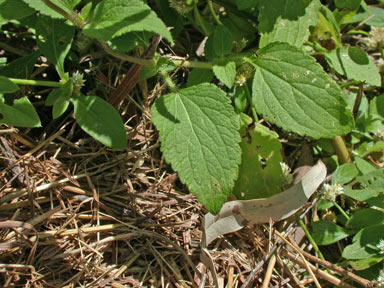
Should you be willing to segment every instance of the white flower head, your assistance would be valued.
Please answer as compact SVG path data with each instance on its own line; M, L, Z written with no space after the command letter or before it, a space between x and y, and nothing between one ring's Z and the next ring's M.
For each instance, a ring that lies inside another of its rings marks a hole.
M329 185L331 184L324 183L321 192L324 199L331 201L335 201L336 197L339 195L343 193L343 186L339 184Z
M378 285L377 287L384 287L384 270L381 270L379 275L377 279Z
M382 254L384 254L384 238L383 240L382 238L376 246L380 251L379 253Z
M285 182L285 183L290 184L292 182L293 178L293 176L292 176L290 167L285 163L284 162L280 162L280 164L282 171Z

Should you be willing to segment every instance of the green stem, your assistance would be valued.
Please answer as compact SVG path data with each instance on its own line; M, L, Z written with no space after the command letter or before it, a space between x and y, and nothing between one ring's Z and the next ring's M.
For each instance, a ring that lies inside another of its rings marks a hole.
M305 224L302 219L299 218L301 217L297 217L297 220L300 226L303 230L305 233L305 234L309 241L312 245L316 252L319 256L320 259L325 260L324 256L323 255L319 249L319 248L317 244L314 240L307 228Z
M177 93L177 89L171 78L169 77L168 73L164 70L162 68L161 73L163 77L170 89L173 93Z
M199 11L197 7L197 5L195 2L194 9L194 16L197 23L201 28L206 36L209 36L210 34L209 30L206 27L201 16Z
M339 164L344 164L353 162L352 161L350 155L343 139L341 136L335 136L335 137L331 139L332 146L333 146L335 150L338 157L338 160Z
M216 24L222 25L222 23L219 18L216 14L214 10L213 3L212 5L212 0L208 0L208 2L207 0L208 6L210 10L211 14L216 22L218 23Z
M350 217L349 216L339 204L335 201L333 201L333 203L335 206L340 212L347 220L350 220Z
M7 78L10 80L15 84L23 85L40 86L55 87L59 88L63 86L62 85L60 82L49 81L33 80L23 79Z
M258 118L255 108L255 106L252 99L249 89L246 83L245 83L243 87L244 87L244 90L249 104L251 108L252 115L253 115L255 123L256 122L258 122Z
M66 18L76 25L77 27L81 29L84 28L85 24L82 18L73 11L70 11L73 13L68 13L58 6L53 3L49 0L42 0L43 3L50 8Z

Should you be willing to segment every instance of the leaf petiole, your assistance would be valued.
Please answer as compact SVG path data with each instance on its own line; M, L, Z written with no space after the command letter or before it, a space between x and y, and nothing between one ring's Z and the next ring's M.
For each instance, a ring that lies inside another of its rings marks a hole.
M33 80L25 79L7 78L15 84L24 85L38 86L55 87L59 88L62 87L63 84L59 82L51 81Z

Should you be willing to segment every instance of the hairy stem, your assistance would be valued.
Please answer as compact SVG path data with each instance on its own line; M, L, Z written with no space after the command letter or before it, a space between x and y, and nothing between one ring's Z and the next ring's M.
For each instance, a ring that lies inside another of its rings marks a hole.
M352 161L348 150L342 137L340 136L335 136L332 140L331 138L331 142L335 150L338 157L338 160L339 164L351 163Z

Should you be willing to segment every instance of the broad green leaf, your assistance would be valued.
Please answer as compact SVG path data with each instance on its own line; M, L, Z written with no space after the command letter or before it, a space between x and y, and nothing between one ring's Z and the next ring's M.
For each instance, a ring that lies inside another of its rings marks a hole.
M55 18L64 18L63 16L47 6L42 0L22 0L26 3L31 7L40 12L41 14L49 16ZM50 0L53 4L59 7L68 13L74 13L73 10L80 2L82 0Z
M357 176L358 176L359 172L354 164L350 163L349 163L342 165L337 168L332 177L332 184L345 184L351 181Z
M35 11L35 10L31 8L27 5L21 0L0 0L0 23L5 23L9 21L9 20L20 19L28 16L36 12Z
M335 0L335 3L336 7L341 8L347 8L355 10L359 8L361 1L362 0Z
M13 105L8 105L4 103L4 97L0 93L0 123L22 127L40 127L41 125L39 117L37 114L35 109L26 96L22 98L14 100Z
M371 208L366 208L368 209L362 209L355 212L350 219L346 222L347 227L350 227L354 229L360 229L373 225L384 223L384 213L383 211Z
M245 10L250 9L254 7L257 7L259 0L236 0L236 4L238 9L241 10Z
M207 82L207 83L211 82L214 76L214 74L212 70L210 69L202 69L194 68L189 75L187 82L187 87L189 87L203 83Z
M383 239L384 231L384 224L380 224L365 228L361 230L357 233L353 239L353 243L345 247L342 253L342 256L347 259L362 259L377 255L379 255L379 251L369 247L377 245L380 240Z
M121 118L117 111L107 102L101 98L96 96L81 96L72 99L74 107L74 115L76 120L82 129L98 141L107 146L115 149L122 150L126 149L127 143L125 128Z
M31 74L38 57L41 53L39 51L35 51L28 55L23 57L18 58L15 60L9 63L4 67L0 69L0 75L3 76L11 78L21 78L19 79L28 78Z
M212 36L213 36L213 47L215 54L219 57L221 57L225 55L230 53L232 49L232 35L228 28L223 25L219 25L214 32Z
M313 222L311 223L312 229L312 236L317 244L320 245L327 245L332 244L353 234L353 232L345 229L332 222L322 221L316 221L318 222Z
M19 90L19 87L6 77L0 76L0 94L11 93L15 92Z
M172 37L166 26L164 24L151 9L150 7L139 0L106 0L99 3L96 7L94 13L93 21L84 28L83 31L88 36L93 37L99 40L108 41L115 37L134 31L146 31L160 34L172 42Z
M259 51L259 56L253 60L256 70L253 82L252 95L257 113L263 114L265 119L285 129L302 135L306 135L316 138L330 138L348 133L353 128L353 120L351 112L347 109L347 105L341 94L341 90L323 70L321 66L311 57L305 54L297 48L285 43L276 42L270 44Z
M65 78L64 65L64 61L66 56L70 49L74 34L75 29L71 26L65 24L64 20L60 20L41 15L38 20L36 29L37 37L37 43L40 51L54 64L57 71L62 79Z
M347 78L365 82L371 85L377 86L381 86L381 76L377 67L373 61L362 49L355 47L345 47L346 46L333 50L325 55L330 63L331 67L335 69L337 73L343 75Z
M281 192L284 181L280 162L284 162L279 151L283 148L279 140L278 134L270 130L266 127L260 124L256 124L255 128L249 131L249 136L244 136L240 145L242 150L242 160L239 169L239 176L234 186L233 193L238 200L245 200L262 198L266 198Z
M161 143L161 149L166 159L178 173L182 182L186 183L191 192L197 195L200 202L204 204L210 212L217 214L230 193L238 174L238 168L241 158L241 152L238 142L240 142L239 129L239 120L229 100L224 92L216 86L206 83L183 89L177 92L165 95L157 99L151 110L153 122L159 131L159 136Z
M261 0L259 6L259 30L261 34L260 47L264 47L270 43L277 41L286 42L294 46L299 47L307 40L310 33L309 27L316 25L319 10L320 6L317 0Z
M223 65L217 65L213 66L213 71L216 77L224 84L229 88L232 88L233 85L236 77L236 66L235 62L231 61L232 62L228 62Z

